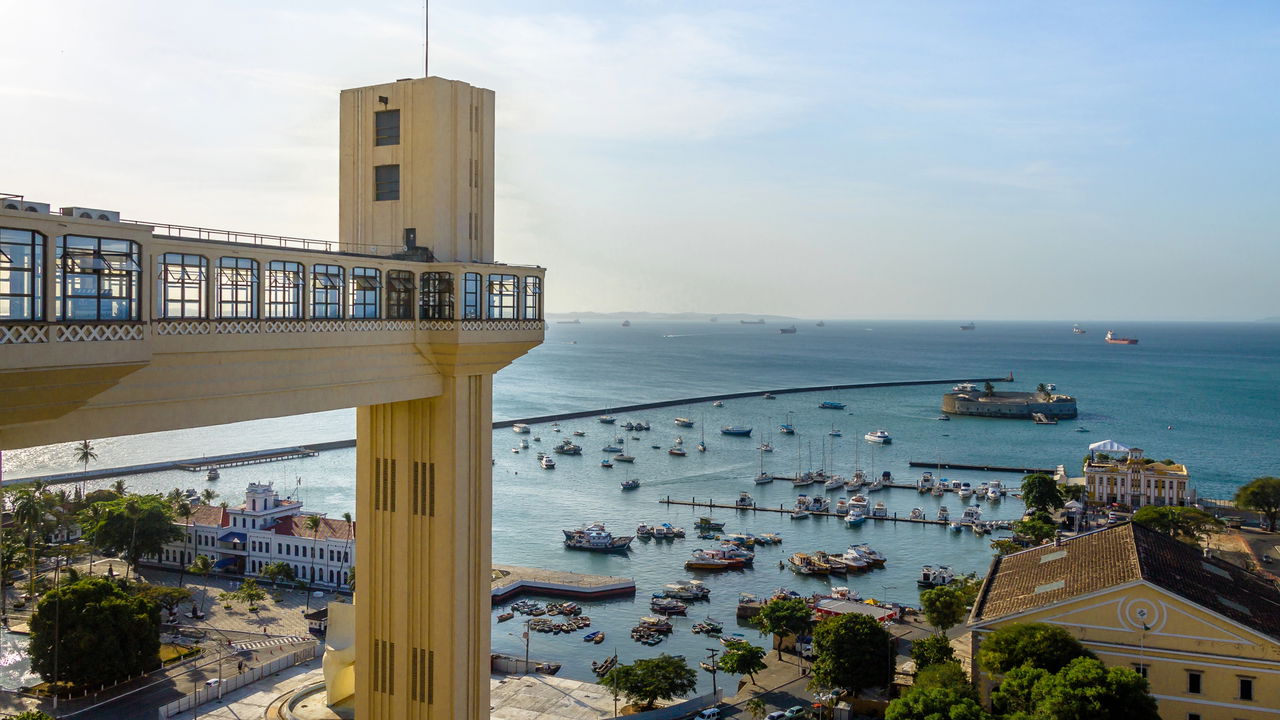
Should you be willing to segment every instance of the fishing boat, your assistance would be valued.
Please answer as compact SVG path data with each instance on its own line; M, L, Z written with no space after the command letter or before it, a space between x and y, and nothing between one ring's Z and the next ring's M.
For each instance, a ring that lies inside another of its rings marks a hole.
M592 661L591 665L593 673L598 677L602 677L605 675L617 665L618 659L617 653L601 662Z
M582 451L581 446L574 444L570 439L565 438L561 443L553 448L553 452L558 454L573 455L580 455Z
M600 462L600 466L605 469L610 469L613 467L613 463L608 459L602 459Z
M709 600L710 590L701 580L691 579L684 581L678 581L666 584L662 592L664 597L680 600Z
M1133 345L1139 344L1137 338L1128 338L1116 336L1113 331L1108 330L1104 338L1106 343L1110 344Z
M742 563L734 563L722 556L717 555L709 551L699 549L693 551L692 555L685 563L685 569L718 570L728 569L732 567L743 567Z
M975 392L978 390L978 386L974 383L968 382L964 382L953 386L952 391L955 392Z
M864 524L866 518L863 510L852 506L845 517L846 526L852 526Z
M583 437L586 435L585 431L578 430L574 430L571 434L576 437Z
M543 469L554 469L556 466L555 460L549 456L545 455L539 460L540 464Z
M725 523L717 520L709 516L700 516L694 524L694 527L699 529L714 530L724 530Z
M638 489L640 486L640 481L637 479L629 479L621 482L620 485L621 489L625 491L630 490Z
M821 409L825 409L842 410L846 408L846 404L838 401L821 401L818 406Z
M674 420L674 424L679 427L694 427L695 423L691 419L680 417L675 417Z
M866 543L850 545L849 552L854 553L865 560L868 564L874 567L883 567L886 562L885 556L873 549Z
M657 613L665 615L684 615L687 611L687 605L679 600L668 597L655 597L651 599L650 607L651 611Z
M616 417L608 415L602 415L597 418L600 423L605 424L614 424L616 421Z
M647 539L653 537L653 529L646 524L642 523L636 527L636 537Z
M741 491L739 496L735 502L735 506L742 509L753 508L755 507L755 501L748 491Z
M583 639L584 642L591 642L597 644L603 642L605 635L604 631L593 631L593 632L586 634Z
M842 431L833 427L829 432L828 435L834 437L842 437Z
M687 455L687 453L682 447L676 446L672 446L674 447L668 448L667 452L669 455L682 457Z
M520 423L516 423L511 426L514 433L521 434L526 434L531 432L530 426L528 424Z
M514 612L505 612L497 615L497 622L503 622L508 621L514 617Z
M721 427L720 432L725 435L738 436L750 436L753 430L753 428L747 426L733 425L729 425Z
M888 432L882 429L868 432L864 436L865 441L881 444L892 444L892 439Z
M574 531L567 530L563 531L565 535L564 544L566 548L605 552L625 552L633 540L633 536L614 536L606 530L604 524L596 523Z
M811 556L805 553L794 553L787 559L787 565L792 571L802 575L821 574L825 574L828 570L825 565L820 569Z

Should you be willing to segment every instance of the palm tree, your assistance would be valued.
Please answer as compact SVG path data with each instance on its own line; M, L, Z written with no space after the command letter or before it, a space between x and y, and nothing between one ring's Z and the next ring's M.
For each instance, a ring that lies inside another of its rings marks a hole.
M204 579L213 569L213 563L209 557L205 555L198 555L186 570ZM202 599L198 614L203 615L203 602L206 592L202 588Z
M1036 391L1042 400L1047 401L1052 398L1050 391L1045 383L1040 383L1037 387Z
M304 525L312 534L313 543L311 557L311 568L308 574L307 608L309 612L309 602L311 594L311 589L315 579L316 572L315 568L316 554L316 550L321 522L321 517L318 515L308 515L304 521Z
M347 527L347 536L344 543L344 558L349 558L349 547L354 535L353 524L353 518L350 512L344 512L342 515ZM350 565L349 561L343 561Z
M34 599L35 591L36 559L35 544L44 523L45 516L43 498L38 494L29 488L21 488L15 496L13 518L16 526L23 531L26 536L29 559L29 584L28 594Z
M142 516L142 509L135 496L127 500L124 508L126 517L130 518L132 522L132 528L126 576L126 582L129 578L129 573L134 570L134 565L137 559L134 554L136 539L137 520Z
M183 520L184 542L184 556L180 562L180 574L179 587L183 587L186 569L185 557L186 549L189 547L193 528L190 518L192 517L194 511L190 503L184 500L177 503L175 510L175 515Z
M218 494L213 488L206 488L200 492L200 498L203 503L207 505L212 505L214 499L218 498Z
M112 486L112 490L119 496L123 497L127 491L127 487L125 481L122 479L117 479Z
M74 452L76 457L76 461L83 464L85 473L87 474L89 462L96 460L98 456L89 440L84 440L74 447ZM81 490L83 495L87 479L82 478L81 483Z
M96 503L89 505L82 510L80 514L80 523L82 527L85 526L96 527L103 513L102 508ZM92 564L95 547L90 535L85 538L89 553L89 575L93 574Z

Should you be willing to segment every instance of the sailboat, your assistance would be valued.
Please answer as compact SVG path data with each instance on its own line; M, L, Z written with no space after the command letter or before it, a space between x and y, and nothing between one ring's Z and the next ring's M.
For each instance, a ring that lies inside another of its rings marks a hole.
M626 453L626 440L624 436L622 443L622 448L621 452L613 457L613 461L618 462L633 463L635 459L634 457Z
M704 415L700 424L701 433L699 442L697 443L696 448L700 452L706 452L705 435L705 415Z
M772 476L764 471L763 466L764 451L762 448L759 453L760 459L760 464L759 473L754 480L755 484L761 484L770 483L774 480Z

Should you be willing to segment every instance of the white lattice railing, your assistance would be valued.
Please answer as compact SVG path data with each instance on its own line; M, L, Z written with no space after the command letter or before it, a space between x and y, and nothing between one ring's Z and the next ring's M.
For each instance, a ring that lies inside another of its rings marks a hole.
M419 329L429 331L449 331L454 329L455 325L454 321L450 320L423 320L419 322Z
M59 326L55 339L59 342L133 341L139 341L145 339L142 325L97 324L99 325L73 325Z
M223 320L214 324L214 334L225 335L250 334L258 334L263 332L261 323L255 320Z
M209 335L212 330L212 322L201 320L168 320L160 322L156 322L153 326L155 334L161 336L180 336Z
M312 332L342 332L345 328L345 322L341 320L313 320L308 323L307 331Z
M465 331L497 330L502 331L533 330L542 330L544 326L543 320L513 320L467 320L462 322L461 329Z
M49 336L49 327L41 325L0 325L0 345L15 344L47 343Z
M300 320L289 320L285 321L269 321L263 324L263 328L266 333L297 333L306 332L307 328L307 322Z

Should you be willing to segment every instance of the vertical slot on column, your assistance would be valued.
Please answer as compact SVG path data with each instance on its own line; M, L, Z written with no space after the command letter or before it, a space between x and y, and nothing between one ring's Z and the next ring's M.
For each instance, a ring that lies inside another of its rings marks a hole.
M411 647L410 656L411 666L410 685L411 701L420 701L419 682L419 673L420 661L418 648Z
M434 696L434 651L427 651L427 703L432 705Z
M387 684L387 694L394 695L395 650L395 643L391 641L388 645L388 661Z
M429 517L435 517L435 471L434 462L429 465Z
M414 461L413 466L411 486L412 502L412 515L419 515L420 503L419 491L420 489L420 463Z
M397 460L393 459L390 462L390 511L395 512L396 510L397 482Z
M374 494L374 510L381 510L382 500L380 478L382 470L382 458L375 458L375 467L373 476Z

